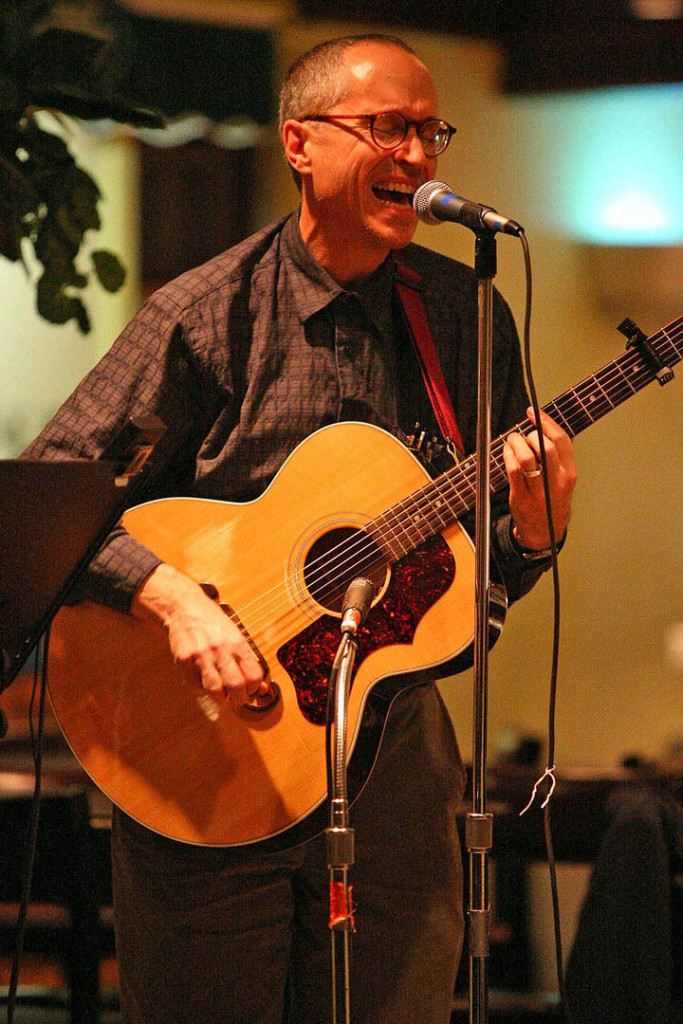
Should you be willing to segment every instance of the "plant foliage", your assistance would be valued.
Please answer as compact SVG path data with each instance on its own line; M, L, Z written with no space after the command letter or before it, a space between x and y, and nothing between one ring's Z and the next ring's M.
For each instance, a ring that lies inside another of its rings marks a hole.
M52 25L50 19L56 8L69 5L63 0L3 0L0 9L0 255L13 262L24 259L24 248L30 245L43 270L37 282L37 309L41 316L58 325L73 319L85 334L90 328L88 313L79 294L90 278L76 264L86 232L100 229L98 206L100 191L94 180L75 162L64 139L42 128L36 113L47 109L83 119L109 119L143 127L163 127L163 119L155 112L140 108L117 96L113 88L116 48L109 37ZM111 252L100 250L91 253L91 270L104 288L113 293L122 286L126 274L118 258Z

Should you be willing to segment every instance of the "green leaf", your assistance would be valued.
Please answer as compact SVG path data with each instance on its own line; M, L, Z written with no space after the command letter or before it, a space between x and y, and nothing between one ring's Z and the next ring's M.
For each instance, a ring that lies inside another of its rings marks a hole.
M90 332L91 326L89 316L83 303L79 300L75 298L76 312L75 317L77 321L79 328L84 335Z
M47 267L49 265L63 274L67 272L67 270L78 250L78 246L72 246L64 236L56 217L51 212L41 226L35 241L34 247L37 258Z
M111 252L104 250L97 250L92 253L92 259L95 271L98 278L103 287L108 291L113 293L119 290L122 286L125 280L126 274L125 269L117 257Z
M84 231L88 229L96 230L100 228L100 219L97 209L97 203L100 197L99 189L94 181L85 171L75 165L68 168L64 178L63 185L65 196L70 208L70 215L73 223Z
M25 148L38 164L46 165L51 169L63 162L74 164L73 158L64 139L52 132L40 128L35 121L35 117L29 116L19 128L17 134L17 142Z
M81 223L75 218L73 208L69 202L66 201L56 206L53 206L53 219L63 238L65 244L69 246L74 256L79 250L85 231Z
M60 28L52 14L63 0L0 0L0 257L13 261L25 259L30 243L45 271L36 286L38 311L46 320L60 325L74 319L83 333L90 331L89 315L77 292L86 287L89 278L75 267L87 231L101 228L98 204L101 194L95 181L77 165L62 135L43 129L36 121L33 110L49 108L85 118L107 118L150 126L163 126L163 120L157 112L140 108L115 92L118 50L98 31L91 34L87 23L83 32ZM100 249L92 257L92 267L103 287L110 292L119 290L125 279L125 269L114 254Z
M37 286L37 308L40 315L45 319L54 324L63 324L74 318L83 334L90 331L90 321L85 307L79 298L69 295L66 290L61 284L59 279L46 272L39 280Z
M21 254L21 233L16 231L16 226L12 217L9 207L0 208L0 255L13 262L19 261Z
M21 258L21 241L23 236L30 231L25 217L30 214L32 210L20 201L24 198L21 187L23 183L10 175L6 175L0 166L0 254L14 263Z

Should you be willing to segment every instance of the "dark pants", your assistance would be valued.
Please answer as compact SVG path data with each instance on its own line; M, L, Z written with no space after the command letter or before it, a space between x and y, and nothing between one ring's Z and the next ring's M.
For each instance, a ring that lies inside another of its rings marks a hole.
M330 1024L332 1017L328 883L324 836L289 851L264 856L255 849L228 850L188 846L158 837L116 812L113 831L114 900L124 1024L282 1024L287 1004L291 1024ZM462 794L463 772L452 727L435 687L427 684L400 695L392 710L377 762L367 786L351 809L350 822L355 831L356 860L352 872L357 931L352 940L351 1015L354 1024L447 1024L463 934L461 863L455 812ZM337 1019L344 1020L342 994Z

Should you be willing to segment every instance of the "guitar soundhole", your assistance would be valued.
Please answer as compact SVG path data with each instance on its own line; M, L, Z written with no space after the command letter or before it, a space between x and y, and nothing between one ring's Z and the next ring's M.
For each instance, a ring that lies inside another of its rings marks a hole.
M386 588L379 601L374 604L365 623L358 630L359 649L356 660L356 670L370 654L383 647L394 645L411 645L421 619L451 585L455 577L456 569L453 553L444 539L437 534L394 564ZM292 679L301 713L310 723L325 724L329 673L339 644L339 619L329 614L324 614L284 644L277 650L277 660ZM359 543L365 545L369 538L361 531L340 528L328 542L327 550L342 542L356 550ZM370 575L370 569L376 572L382 563L379 553L373 566L356 564L346 572L349 581L359 575ZM337 596L337 603L341 602L346 585L335 588L328 585L324 593ZM311 576L317 577L321 570L314 557L310 559Z
M314 599L330 613L339 613L349 584L358 577L370 578L378 592L384 584L388 568L387 563L378 546L364 531L351 527L340 527L331 530L316 540L307 554L303 572L306 587Z

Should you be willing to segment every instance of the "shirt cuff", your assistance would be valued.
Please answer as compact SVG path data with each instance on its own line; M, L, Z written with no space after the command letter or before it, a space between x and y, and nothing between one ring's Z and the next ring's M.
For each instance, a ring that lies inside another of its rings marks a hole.
M128 613L134 596L147 577L163 561L156 554L137 541L123 530L117 530L93 561L79 590L79 596L105 605L121 612Z

